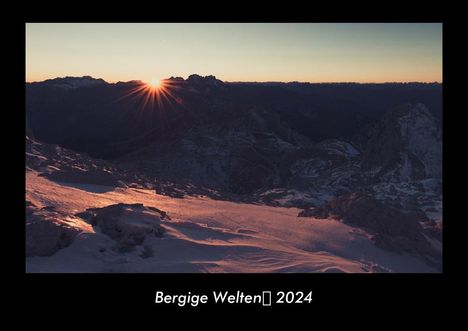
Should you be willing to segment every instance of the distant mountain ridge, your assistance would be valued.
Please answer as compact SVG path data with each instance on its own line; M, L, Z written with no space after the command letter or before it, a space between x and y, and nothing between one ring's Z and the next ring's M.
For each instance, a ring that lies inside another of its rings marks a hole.
M303 86L350 86L361 87L371 86L375 88L393 86L402 86L400 85L418 87L439 86L443 83L435 82L420 82L416 81L412 82L386 82L380 83L340 82L311 82L289 81L285 82L277 81L263 81L259 82L253 81L230 81L226 82L219 79L213 75L209 75L205 76L197 74L191 74L185 79L179 76L171 76L165 80L185 81L195 83L211 83L215 82L221 84L234 84L257 85L280 85ZM47 84L80 82L90 82L111 84L141 82L141 80L120 81L116 83L110 83L101 78L95 78L89 75L83 76L68 76L52 78L41 81L26 82L26 84Z
M39 85L53 87L71 89L82 87L90 87L103 84L109 84L104 80L99 78L97 79L90 76L75 77L69 76L61 77L52 79L48 79L40 82L36 82L28 83L27 84L35 85Z
M274 84L248 84L223 82L212 76L191 75L187 79L172 77L168 80L172 87L167 87L172 96L170 101L158 106L158 111L149 109L149 105L143 106L144 97L137 98L127 97L143 82L137 81L110 83L89 76L60 78L34 83L26 83L26 111L30 130L39 139L48 143L57 143L69 148L106 158L118 156L156 141L179 135L178 131L186 131L205 122L217 123L220 128L236 118L260 118L265 114L275 116L294 131L316 142L326 139L354 139L365 127L377 122L389 107L403 103L423 103L436 118L441 119L442 85L424 84L357 85L353 84L298 84L294 83ZM124 141L132 141L132 146L124 147ZM137 140L140 135L145 138Z

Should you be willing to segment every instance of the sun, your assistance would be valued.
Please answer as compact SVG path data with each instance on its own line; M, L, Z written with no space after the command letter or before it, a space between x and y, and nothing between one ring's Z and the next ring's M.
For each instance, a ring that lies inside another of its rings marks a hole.
M150 89L154 90L158 90L162 85L162 81L158 79L151 79L147 84Z
M152 79L148 81L141 81L132 88L119 99L130 98L136 98L141 100L142 109L143 108L150 104L151 109L162 109L165 104L174 107L174 103L183 106L183 100L178 96L174 92L183 88L178 81L176 81L169 79Z

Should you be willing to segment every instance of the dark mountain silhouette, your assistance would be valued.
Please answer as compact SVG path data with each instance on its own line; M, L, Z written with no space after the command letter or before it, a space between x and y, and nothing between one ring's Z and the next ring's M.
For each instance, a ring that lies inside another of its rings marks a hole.
M213 76L190 75L187 80L171 77L169 89L171 96L160 105L144 104L144 97L128 96L143 82L135 81L112 84L87 76L79 78L68 77L27 84L26 89L26 108L30 131L41 141L57 144L98 157L113 158L154 142L168 140L205 125L210 125L220 130L236 121L247 119L254 122L264 117L274 118L291 129L315 142L331 138L356 139L362 128L378 121L389 107L402 102L424 103L437 119L441 117L441 84L321 84L291 83L224 83Z

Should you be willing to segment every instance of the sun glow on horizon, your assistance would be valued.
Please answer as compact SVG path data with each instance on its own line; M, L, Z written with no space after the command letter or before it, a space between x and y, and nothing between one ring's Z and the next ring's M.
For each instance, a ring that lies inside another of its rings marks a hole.
M317 82L381 82L386 81L403 82L414 81L427 82L442 81L442 23L26 23L26 82L37 81L64 76L82 76L89 75L102 78L109 82L128 81L135 79L145 79L145 84L152 78L187 76L193 74L214 75L225 81L294 81Z
M121 101L125 99L132 99L139 102L141 109L161 110L164 105L174 108L175 103L176 104L183 106L182 99L174 94L175 91L182 88L181 84L167 79L153 79L145 83L141 81L136 86L132 88L124 95L116 100Z
M157 90L162 87L163 83L162 80L158 79L151 79L147 84L148 87L153 90Z

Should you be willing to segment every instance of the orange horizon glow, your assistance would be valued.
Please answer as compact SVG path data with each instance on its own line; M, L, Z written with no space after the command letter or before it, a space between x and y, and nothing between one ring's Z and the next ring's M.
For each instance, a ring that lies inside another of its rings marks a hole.
M26 82L39 81L64 75L75 76L90 76L102 78L109 82L130 81L136 77L148 83L153 77L151 73L156 73L158 77L187 76L191 74L213 75L226 82L290 82L295 81L315 83L342 82L371 83L396 82L439 82L443 81L442 66L442 23L437 23L26 23Z
M145 83L140 80L138 84L122 97L117 100L118 101L129 98L138 100L139 101L143 101L141 107L146 109L148 105L151 110L156 110L161 109L164 104L172 106L176 103L178 104L182 104L182 100L173 94L173 90L181 88L178 84L166 79L161 80L153 79Z
M150 81L146 83L148 87L152 90L157 90L162 87L163 87L163 83L162 80L156 79L151 79Z
M416 79L400 80L335 80L331 79L325 80L305 80L301 79L289 80L275 79L263 80L247 79L243 80L239 79L224 79L221 77L214 75L219 79L227 83L269 83L273 82L278 83L290 83L294 82L316 84L335 84L346 83L369 84L401 83L436 83L441 84L444 82L440 79L430 79L420 80ZM134 78L118 79L114 78L112 79L108 79L98 75L82 74L62 74L55 76L40 76L40 78L25 80L26 83L36 83L51 79L67 77L75 77L90 76L96 79L104 79L107 83L114 84L120 82L140 81L143 82L143 80ZM159 80L151 79L144 83L144 84L153 89L156 89L162 86L164 81L168 81L168 78ZM190 75L171 75L176 76L188 77Z

